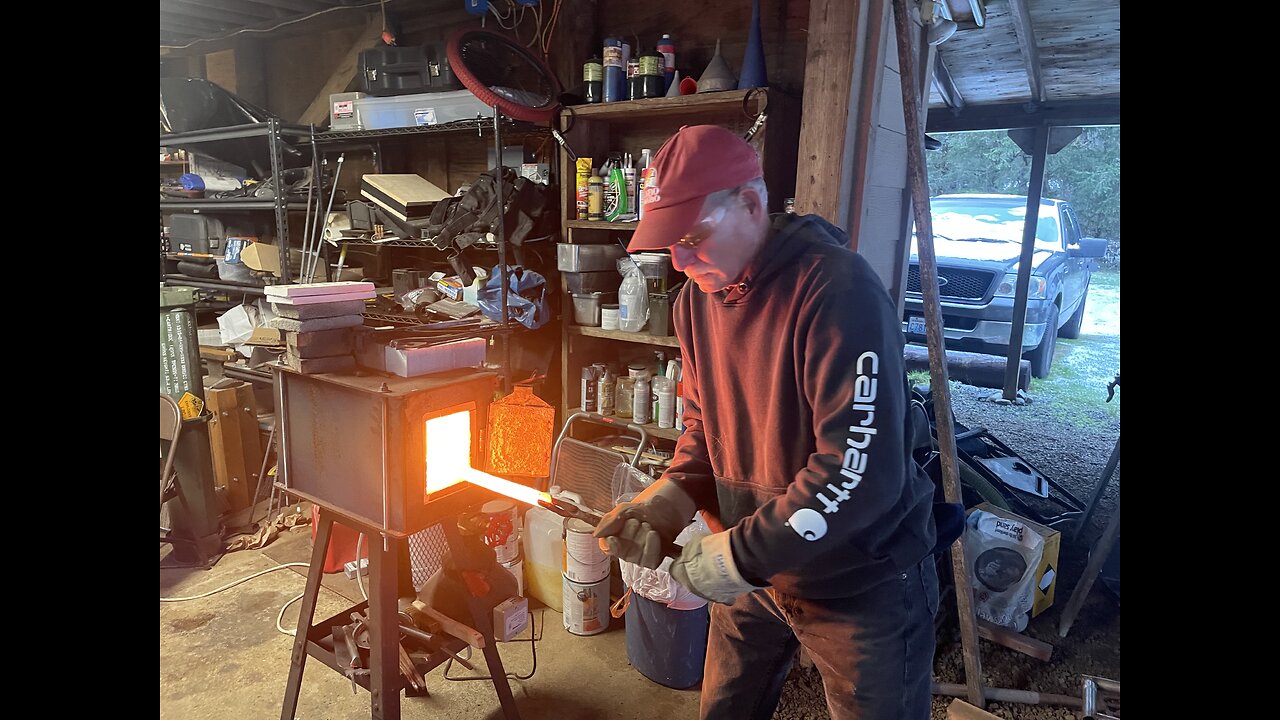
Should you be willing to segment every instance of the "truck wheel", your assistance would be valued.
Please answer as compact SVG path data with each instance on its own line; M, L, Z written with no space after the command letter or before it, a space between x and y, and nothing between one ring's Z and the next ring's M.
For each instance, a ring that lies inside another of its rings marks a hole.
M1045 330L1041 343L1026 355L1031 364L1031 373L1033 378L1044 378L1049 375L1056 346L1056 340L1057 334L1053 329L1057 327L1058 319L1058 309L1056 305L1050 307Z
M1059 337L1070 339L1077 339L1080 337L1085 306L1088 295L1088 286L1087 284L1080 304L1077 309L1057 333Z

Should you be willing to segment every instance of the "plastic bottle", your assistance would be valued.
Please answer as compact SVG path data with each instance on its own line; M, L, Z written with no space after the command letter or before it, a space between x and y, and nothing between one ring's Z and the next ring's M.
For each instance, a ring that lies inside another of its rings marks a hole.
M597 380L594 369L590 367L583 367L581 375L581 393L582 409L586 412L596 412L597 408Z
M648 424L651 420L650 416L652 399L651 385L648 377L640 377L635 380L632 408L633 416L633 422L638 425Z
M603 179L593 171L593 173L588 179L588 201L587 220L603 220Z
M616 409L615 397L616 383L616 377L611 369L606 368L603 373L599 373L597 392L597 403L599 415L612 416Z
M607 198L605 210L605 220L613 222L621 215L629 212L627 188L624 172L618 164L614 164L609 171L606 193Z
M603 87L604 71L601 59L597 57L592 57L583 65L584 100L588 103L598 103L603 101Z
M659 428L674 428L674 414L675 400L674 381L664 376L654 377L653 383L658 400L658 407L657 424Z
M650 177L648 173L648 169L651 161L651 150L647 148L641 150L639 163L636 169L637 179L636 208L637 218L643 217L643 191Z
M675 65L675 45L673 40L669 34L663 34L657 45L657 52L663 56L664 60L664 65L662 72L664 79L664 94L670 87L673 81L676 68Z
M612 102L625 99L625 62L621 40L617 38L609 37L604 40L603 55L603 68L604 72L603 89L603 102Z

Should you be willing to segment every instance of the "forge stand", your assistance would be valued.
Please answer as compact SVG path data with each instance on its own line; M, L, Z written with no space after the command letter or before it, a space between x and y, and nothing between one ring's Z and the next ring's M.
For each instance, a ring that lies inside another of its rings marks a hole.
M355 674L355 681L371 693L371 717L375 720L399 720L401 705L401 689L411 690L399 671L399 649L400 635L397 600L401 594L412 595L412 583L400 560L407 547L408 539L380 533L379 529L357 519L321 506L313 551L294 642L290 670L281 716L281 720L294 720L307 656L313 657L342 673L331 638L333 627L347 624L349 613L368 607L370 622L368 673ZM323 566L335 519L371 538L369 553L370 601L355 605L316 625L312 624L322 577ZM472 627L480 634L479 648L483 653L506 720L519 720L519 715L494 638L491 613L475 598L468 596ZM424 675L467 645L462 640L443 637L444 643L423 663L414 663ZM458 553L464 546L454 522L441 522L451 549ZM445 501L450 506L465 506L473 493L459 493Z

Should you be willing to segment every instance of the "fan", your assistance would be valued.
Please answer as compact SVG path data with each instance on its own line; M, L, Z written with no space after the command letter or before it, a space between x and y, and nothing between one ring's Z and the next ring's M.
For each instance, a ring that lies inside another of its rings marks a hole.
M497 107L501 113L516 119L534 122L550 121L558 107L559 87L555 77L542 60L512 38L486 30L470 28L458 31L449 40L447 52L451 67L463 84L486 105Z

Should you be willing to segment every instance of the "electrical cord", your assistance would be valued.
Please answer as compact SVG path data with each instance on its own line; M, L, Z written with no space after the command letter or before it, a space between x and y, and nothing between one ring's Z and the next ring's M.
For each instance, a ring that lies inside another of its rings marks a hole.
M532 678L536 671L537 663L536 642L542 639L542 635L536 631L537 623L534 622L534 616L530 614L530 633L529 642L531 647L532 665L527 675L521 675L517 673L508 672L504 675L509 679L524 681ZM450 658L446 663L444 674L445 680L458 681L489 680L494 678L490 675L471 675L459 677L452 677L448 674L454 660ZM545 609L538 614L542 619L542 628L545 629Z
M293 567L309 567L309 563L294 562L281 564L252 574L240 579L231 582L216 589L197 595L173 598L167 598L161 597L159 602L181 602L204 598L223 591L257 577L278 570Z

